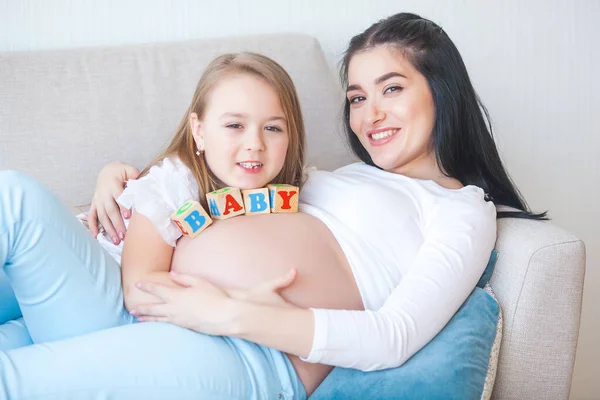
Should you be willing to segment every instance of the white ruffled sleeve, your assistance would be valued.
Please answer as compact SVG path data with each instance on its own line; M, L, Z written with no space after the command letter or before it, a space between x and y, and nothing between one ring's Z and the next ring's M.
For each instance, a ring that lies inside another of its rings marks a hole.
M174 247L181 234L177 226L171 221L170 216L189 199L198 200L198 186L191 171L177 158L170 157L164 159L161 163L152 167L147 175L139 179L127 181L125 190L117 200L118 203L143 215L151 221L165 242Z

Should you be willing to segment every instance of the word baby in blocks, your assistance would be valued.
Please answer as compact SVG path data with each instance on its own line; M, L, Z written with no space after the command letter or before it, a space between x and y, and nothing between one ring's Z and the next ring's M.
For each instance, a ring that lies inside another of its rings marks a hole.
M270 207L272 213L295 213L298 211L299 197L299 188L295 186L284 184L269 184L267 187L269 191Z
M213 219L222 220L241 215L245 213L245 208L241 192L239 188L226 187L206 194L206 197L209 209L210 215Z
M201 205L200 203L192 200L188 200L174 213L171 215L171 219L178 227L184 236L185 235L194 238L205 229L212 224L212 220Z

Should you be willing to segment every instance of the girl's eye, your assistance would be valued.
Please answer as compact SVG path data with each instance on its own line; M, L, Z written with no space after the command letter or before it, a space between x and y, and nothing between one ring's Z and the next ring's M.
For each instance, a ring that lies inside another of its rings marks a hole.
M233 123L235 124L230 124L226 126L226 127L234 129L240 129L244 128L241 126L243 125L237 124Z
M357 103L365 100L365 97L363 96L354 96L356 97L352 97L349 101L351 103Z
M392 86L385 89L384 94L393 92L400 91L403 89L401 86Z
M274 126L266 126L265 129L270 131L277 132L282 132L282 129L278 128L280 127Z

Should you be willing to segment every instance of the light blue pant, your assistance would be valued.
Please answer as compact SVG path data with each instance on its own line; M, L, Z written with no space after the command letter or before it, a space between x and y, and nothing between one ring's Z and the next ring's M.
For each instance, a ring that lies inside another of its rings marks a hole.
M305 392L289 360L281 352L239 339L199 334L173 325L158 323L133 324L133 318L124 310L119 266L50 191L28 176L18 172L0 171L0 324L0 399L192 399L306 399Z

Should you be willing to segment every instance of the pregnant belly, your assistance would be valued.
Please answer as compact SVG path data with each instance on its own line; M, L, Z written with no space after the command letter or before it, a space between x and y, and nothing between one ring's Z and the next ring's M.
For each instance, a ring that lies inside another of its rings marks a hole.
M302 308L363 309L362 301L348 262L335 238L324 224L316 218L304 213L290 214L273 214L238 217L222 221L214 221L213 225L192 241L185 237L179 240L173 256L172 270L201 276L216 284L228 287L247 288L270 279L281 276L294 267L299 271L296 281L281 293L286 300ZM298 357L289 355L291 360L308 393L312 392L331 370L329 366L302 362Z

